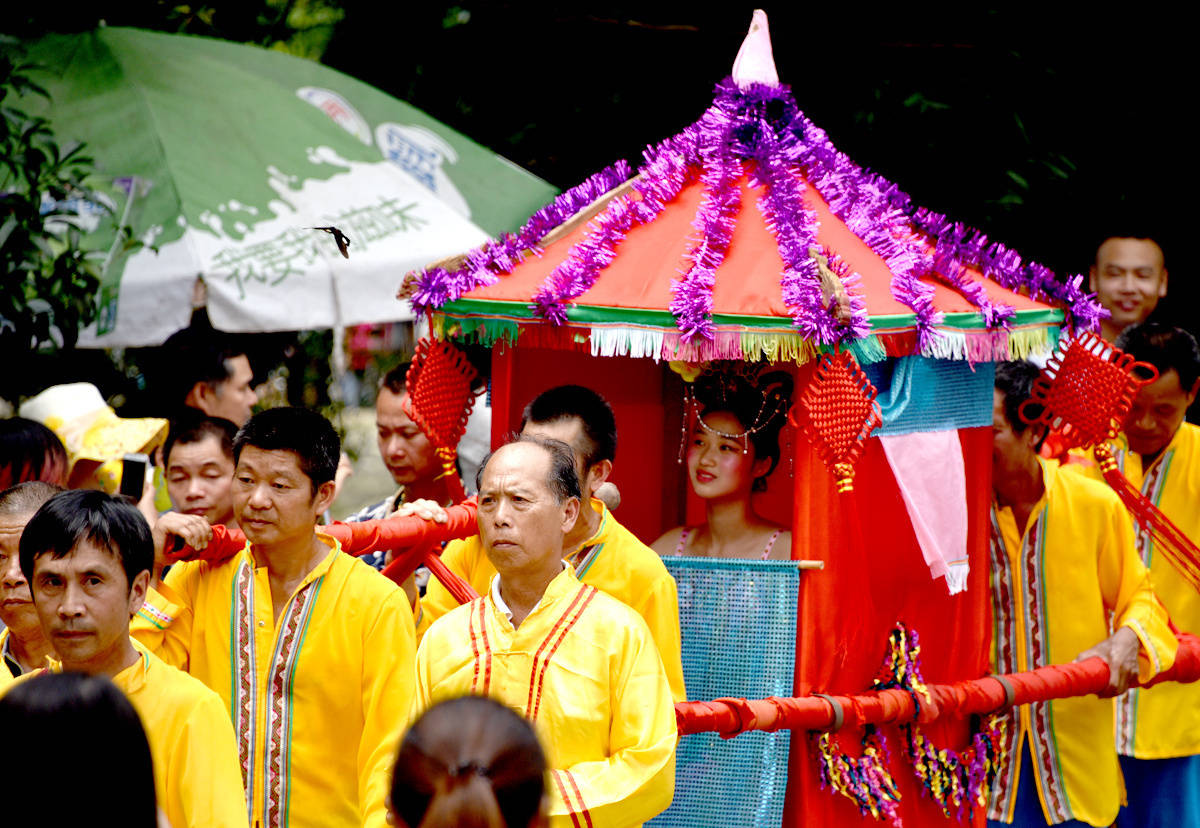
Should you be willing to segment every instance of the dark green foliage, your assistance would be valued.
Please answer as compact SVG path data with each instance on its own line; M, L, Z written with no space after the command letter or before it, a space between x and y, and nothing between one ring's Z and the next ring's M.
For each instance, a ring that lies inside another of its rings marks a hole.
M96 318L96 294L100 283L99 264L81 246L81 231L71 222L79 217L76 205L97 203L84 182L92 170L92 160L81 145L60 146L44 118L28 116L21 104L31 96L46 96L46 92L30 78L32 67L21 62L20 53L12 41L0 42L0 275L0 355L17 355L34 351L74 347L80 328Z

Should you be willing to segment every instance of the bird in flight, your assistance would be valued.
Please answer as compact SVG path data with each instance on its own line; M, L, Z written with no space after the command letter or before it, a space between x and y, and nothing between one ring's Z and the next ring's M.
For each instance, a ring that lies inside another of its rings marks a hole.
M334 239L339 251L344 258L349 258L348 248L351 243L350 238L343 233L340 229L334 226L320 226L318 227L309 227L312 229L326 232L332 235Z

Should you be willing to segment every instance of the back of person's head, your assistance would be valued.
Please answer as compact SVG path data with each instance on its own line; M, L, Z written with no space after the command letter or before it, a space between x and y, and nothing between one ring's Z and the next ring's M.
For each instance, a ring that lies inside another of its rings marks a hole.
M144 728L133 706L108 678L74 673L43 673L13 686L0 700L0 733L4 733L5 749L0 752L0 775L8 792L1 812L4 825L21 826L50 825L105 825L135 828L154 828L158 822L152 758Z
M57 485L65 485L69 469L67 453L61 441L50 428L37 421L21 417L13 417L0 420L0 489L5 489L22 482L38 480Z
M142 514L124 498L93 490L74 490L57 493L40 507L23 530L20 542L20 565L25 578L32 584L35 558L46 553L58 559L69 555L79 543L86 541L112 554L122 563L128 585L132 585L138 574L150 571L154 562L154 547L150 528Z
M168 436L164 445L163 456L164 465L168 463L171 452L175 445L199 443L211 437L217 440L222 452L229 458L233 460L233 442L238 429L234 423L226 419L195 414L185 414L170 423Z
M60 486L38 481L28 481L0 491L0 517L14 517L34 513L52 497L63 490Z
M401 745L394 768L390 798L397 825L412 828L529 828L543 823L545 757L531 726L522 717L490 698L467 696L439 703L424 713L407 733Z
M1004 408L1006 417L1014 433L1023 433L1030 425L1022 419L1019 413L1021 405L1032 397L1034 384L1040 373L1039 368L1031 362L1022 360L997 363L995 371L994 387L1004 395Z
M331 423L319 413L300 407L280 407L257 413L243 426L234 439L233 454L235 464L239 461L243 450L248 446L267 451L285 450L297 454L301 471L310 479L314 493L321 484L334 480L341 453L340 439Z
M617 429L612 408L600 394L588 388L577 385L566 385L553 388L541 393L524 408L521 429L528 423L545 424L571 418L579 418L584 435L591 445L585 457L585 468L603 460L614 461L617 447Z
M767 458L771 460L768 470L754 481L753 488L756 492L766 490L766 479L777 467L781 455L780 434L786 422L794 385L791 375L784 371L773 371L750 373L735 368L728 370L710 370L698 377L694 385L695 398L701 408L700 417L720 411L733 415L747 433L746 438L753 447L756 459Z
M1200 377L1200 349L1195 338L1184 329L1157 322L1148 322L1126 328L1116 340L1115 346L1140 361L1153 365L1161 375L1173 369L1177 372L1182 390L1188 394L1195 388Z

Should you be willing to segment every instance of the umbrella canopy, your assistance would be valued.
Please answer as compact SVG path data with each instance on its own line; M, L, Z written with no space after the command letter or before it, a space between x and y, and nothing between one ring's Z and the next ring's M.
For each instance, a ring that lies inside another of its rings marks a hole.
M319 64L260 48L199 37L161 34L126 28L102 28L85 34L52 35L27 45L29 58L47 69L44 83L53 102L37 113L48 117L60 141L84 140L102 175L96 189L110 197L109 211L84 210L90 245L108 254L98 323L81 335L81 345L154 345L188 322L194 279L205 277L210 316L219 328L236 331L286 330L408 318L407 309L392 300L401 277L410 268L470 246L513 226L555 192L552 187L402 102ZM150 246L123 258L113 237L119 222ZM342 258L331 236L308 227L337 226L350 238L349 259Z
M713 107L683 132L649 148L637 174L622 162L602 171L540 210L517 234L505 235L470 253L411 274L401 292L446 335L470 337L488 343L502 338L528 345L685 361L728 359L809 361L819 350L841 345L865 362L912 354L975 361L1009 359L1051 347L1064 320L1087 327L1096 322L1100 307L1080 289L1082 276L1065 281L978 232L916 205L895 185L857 165L799 110L790 90L777 82L764 22L747 40L732 77L717 85Z

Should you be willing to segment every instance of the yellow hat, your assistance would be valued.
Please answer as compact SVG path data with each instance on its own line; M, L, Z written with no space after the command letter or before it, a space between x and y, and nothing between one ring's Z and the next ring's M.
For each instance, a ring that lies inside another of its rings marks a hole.
M150 452L164 441L168 426L167 420L158 418L125 419L120 417L105 402L98 389L90 383L73 383L53 386L21 404L19 411L21 416L41 422L57 434L67 451L72 486L88 485L76 477L76 464L82 462L79 472L91 467L92 482L111 494L119 490L123 455L127 453Z

